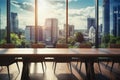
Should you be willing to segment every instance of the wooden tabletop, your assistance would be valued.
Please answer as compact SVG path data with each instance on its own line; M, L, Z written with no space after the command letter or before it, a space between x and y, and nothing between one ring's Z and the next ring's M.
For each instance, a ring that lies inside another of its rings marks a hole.
M98 48L100 49L89 48L91 49L84 48L86 49L74 48L10 48L8 49L0 48L0 56L7 55L7 56L11 55L9 56L14 56L19 57L33 55L34 53L34 55L49 56L92 56L96 57L103 56L108 56L106 57L111 56L116 56L120 57L120 49L112 49L108 48L104 49Z

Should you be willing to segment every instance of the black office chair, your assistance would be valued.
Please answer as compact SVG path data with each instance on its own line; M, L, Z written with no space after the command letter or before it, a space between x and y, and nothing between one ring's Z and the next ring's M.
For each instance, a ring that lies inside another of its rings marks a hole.
M57 63L68 63L68 67L70 68L71 74L72 72L71 60L72 58L65 56L67 57L60 56L58 57L54 57L53 68L54 66L54 74L56 69ZM58 43L60 44L56 44L56 48L68 48L68 45L64 43Z
M9 66L14 63L16 63L19 73L20 73L20 69L17 61L15 57L3 56L1 57L0 58L0 66L7 66L8 75L9 79L10 80L10 73ZM1 45L1 48L15 48L15 45L11 44L5 44Z
M120 44L111 44L110 43L109 48L120 48ZM116 61L112 60L112 63L110 71L112 72L115 62ZM106 67L108 66L109 62L107 62ZM119 64L120 66L120 63Z
M42 65L43 74L45 72L44 65L45 64L45 69L46 67L46 63L44 62L45 58L38 58L40 57L37 58L33 57L32 59L33 61L31 62L36 62L34 63L40 62ZM45 44L43 43L39 43L41 44L31 44L31 47L34 48L45 48ZM30 58L29 60L31 60ZM43 63L44 63L44 64L43 64Z
M83 43L82 42L79 46L79 48L91 48L92 47L91 44ZM85 60L83 58L81 59L80 57L78 61L81 61L80 64L80 69L81 71L82 64ZM99 65L99 60L97 61L100 72L101 72L100 63ZM78 64L78 63L77 61L77 66Z

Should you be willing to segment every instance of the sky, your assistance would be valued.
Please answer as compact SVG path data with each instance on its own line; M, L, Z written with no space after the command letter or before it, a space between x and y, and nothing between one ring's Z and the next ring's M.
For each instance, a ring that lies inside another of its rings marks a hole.
M69 19L68 20L70 25L74 25L75 27L75 29L86 29L87 25L87 18L90 17L95 18L95 0L68 0L69 2L69 16L68 14ZM65 23L66 19L66 14L65 10L66 6L65 2L67 2L64 0L38 0L38 25L43 26L45 26L45 20L48 18L57 18L58 20L58 25L60 29L62 29ZM11 12L17 13L18 15L19 24L19 28L26 29L24 28L28 25L34 25L35 21L34 20L35 15L34 14L35 3L34 0L11 0ZM0 0L1 17L1 27L3 27L3 29L6 25L6 0ZM99 8L99 12L100 24L102 23L102 0L100 0L99 3L100 4Z

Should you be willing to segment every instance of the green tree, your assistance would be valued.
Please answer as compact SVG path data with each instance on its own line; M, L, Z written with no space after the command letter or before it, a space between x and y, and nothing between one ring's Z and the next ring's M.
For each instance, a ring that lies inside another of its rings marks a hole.
M68 44L73 45L75 44L75 38L73 37L69 37L68 40Z
M21 45L21 43L22 41L17 34L13 33L10 34L11 38L11 43L16 45L16 47L22 46Z
M75 35L75 41L78 42L82 43L84 41L84 37L82 33L81 32L77 32Z
M6 42L5 38L4 40L3 38L0 42L0 44L5 44Z
M102 42L106 44L108 44L110 40L110 35L104 35L102 38Z
M109 46L109 44L120 44L120 37L116 37L112 35L106 35L102 37L102 42L101 47L105 47L105 48Z
M114 36L110 36L110 37L109 43L112 44L110 43L115 44L116 44L117 39L118 38Z
M103 37L102 35L102 40L101 47L104 48L108 47L108 44L110 40L110 35L104 35Z
M57 42L58 43L66 43L66 42L65 38L59 38Z

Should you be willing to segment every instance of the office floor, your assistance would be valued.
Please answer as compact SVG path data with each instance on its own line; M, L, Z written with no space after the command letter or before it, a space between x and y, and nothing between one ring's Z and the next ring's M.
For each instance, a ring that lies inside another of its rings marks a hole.
M82 65L82 68L80 72L79 67L78 65L76 68L76 62L72 62L72 75L66 63L58 63L57 65L55 75L54 72L52 65L54 63L50 62L46 62L47 68L45 69L45 73L43 74L42 68L40 63L36 64L32 63L31 65L30 72L30 76L31 80L85 80L86 73L85 68L84 62ZM110 72L110 68L111 64L110 62L107 68L105 66L106 63L100 63L101 70L102 72L99 71L98 64L96 64L94 65L95 69L95 72L96 80L120 80L120 65L116 64L115 63L114 68L112 72ZM19 75L18 70L18 68L17 70L16 64L14 64L10 66L10 68L11 80L20 80L21 75L21 71ZM3 67L2 71L0 68L0 80L8 80L7 72L7 68L5 67ZM20 61L19 64L21 70L22 72L22 64Z

